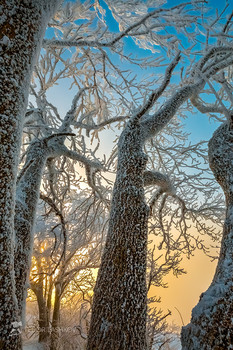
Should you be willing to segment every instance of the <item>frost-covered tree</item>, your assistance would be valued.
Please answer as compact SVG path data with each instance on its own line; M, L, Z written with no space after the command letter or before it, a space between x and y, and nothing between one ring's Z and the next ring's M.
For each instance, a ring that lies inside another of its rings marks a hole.
M113 192L108 234L95 289L89 338L87 349L146 349L146 298L147 292L146 279L147 238L148 228L149 208L145 200L145 186L154 184L159 186L162 192L172 193L171 183L168 178L160 173L146 170L147 157L143 150L146 141L162 130L167 123L172 119L182 104L193 96L199 94L205 86L207 81L221 70L233 64L232 48L228 46L212 47L196 64L183 84L168 100L164 101L160 109L151 115L147 113L169 84L173 70L180 60L180 54L177 55L166 71L164 79L159 88L153 92L145 104L132 115L120 137L118 144L118 162L116 179Z
M45 30L49 20L54 14L59 5L62 1L48 1L3 1L0 8L1 12L1 97L1 202L1 282L0 331L1 337L0 342L2 348L13 349L20 347L20 320L17 310L17 302L15 294L14 268L14 209L16 193L16 180L17 170L24 118L26 111L31 76L38 56ZM34 159L30 159L19 180L18 193L19 197L15 223L22 230L16 234L17 238L16 257L17 262L15 266L19 267L16 278L19 284L17 290L19 299L25 299L25 282L30 258L27 253L31 251L31 238L27 234L33 226L35 207L33 212L27 210L28 195L31 195L32 202L36 203L37 194L39 186L38 178L41 176L43 165L48 154L40 143L34 142L34 152L36 147L41 156L32 164ZM39 163L34 184L32 177L26 174L29 169L36 168L35 162ZM28 190L30 183L25 189L26 177L33 183L34 189ZM80 4L76 9L75 20L80 18ZM28 154L29 158L35 156L32 148ZM60 26L60 21L54 21L54 25ZM22 309L21 300L19 300L19 309ZM22 275L22 282L20 282L19 271ZM67 16L70 16L68 5L67 10ZM74 34L72 38L78 38Z
M182 348L185 350L193 350L198 348L205 349L229 349L233 346L232 329L232 313L233 303L232 292L233 288L232 279L232 268L233 264L232 255L232 180L233 163L232 144L232 105L233 101L232 96L232 67L216 75L212 83L207 78L208 86L208 93L213 92L214 98L208 104L203 97L198 94L194 95L191 100L192 104L202 113L206 113L213 118L217 119L221 124L215 132L209 142L208 147L209 164L216 180L224 191L226 208L223 229L220 253L214 277L210 286L205 292L201 294L199 302L192 311L192 315L191 322L182 329ZM219 28L218 37L218 48L215 54L217 60L218 54L224 45L228 45L232 43L232 23L233 11Z
M14 210L17 169L22 133L24 116L26 111L31 77L42 42L49 19L53 16L57 8L61 1L57 0L48 1L6 1L1 1L0 12L1 19L0 42L1 59L0 78L1 83L0 92L1 96L0 119L0 164L1 174L0 195L1 201L0 218L0 257L1 273L0 292L1 296L0 307L0 349L18 349L20 346L20 338L17 326L20 320L17 313L17 302L15 294L14 269Z
M30 287L36 296L38 306L39 330L39 342L46 343L52 350L61 348L61 337L62 331L59 326L64 323L61 317L61 308L64 303L69 304L75 298L75 294L80 294L85 299L87 293L92 293L94 281L91 271L99 267L100 257L104 234L103 230L106 225L106 211L103 204L93 205L93 201L96 201L95 197L87 190L76 194L73 190L68 201L63 201L62 207L57 203L43 194L41 197L45 204L46 214L37 218L36 235L33 256L33 262L30 281ZM87 329L80 329L81 326L76 323L72 327L78 326L82 335L87 334ZM44 211L41 205L41 215Z
M200 112L210 114L218 118L222 113L221 124L215 132L209 142L209 163L216 180L224 191L226 207L225 220L223 228L221 247L217 266L214 277L210 286L200 297L198 304L194 307L190 324L182 328L182 345L184 350L201 348L204 349L230 349L233 343L232 334L232 316L233 300L232 267L233 263L232 258L232 189L233 181L232 176L233 170L232 166L233 162L232 143L232 87L231 83L232 69L229 69L226 74L222 74L216 77L215 86L210 86L216 93L216 102L212 104L207 104L197 95L193 97L192 102ZM221 87L217 93L216 91L219 84ZM228 22L226 27L230 27Z
M230 349L233 343L232 334L232 319L233 297L232 290L233 286L232 281L232 222L232 187L233 183L232 176L233 169L232 166L233 162L232 145L232 128L231 113L229 110L227 121L222 124L215 132L209 143L209 158L210 166L216 179L222 188L224 192L226 200L226 216L223 231L220 254L215 274L211 284L207 291L200 296L200 300L193 310L192 315L191 323L182 329L182 341L183 349L195 349L199 348L206 349Z
M72 107L64 119L62 124L58 133L52 134L44 138L33 140L27 150L25 163L19 174L17 183L16 192L15 228L16 241L15 252L15 263L16 293L18 300L19 311L23 313L26 297L28 275L30 270L31 252L33 244L33 230L40 187L43 173L47 160L61 156L65 156L80 162L84 164L88 167L100 168L103 166L97 161L92 161L76 151L69 150L64 144L65 137L70 134L68 131L70 122L73 118L80 92L74 98Z

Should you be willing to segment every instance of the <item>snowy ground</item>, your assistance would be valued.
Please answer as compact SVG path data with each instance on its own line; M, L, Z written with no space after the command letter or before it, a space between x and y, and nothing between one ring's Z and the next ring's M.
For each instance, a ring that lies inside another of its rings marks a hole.
M34 340L29 341L25 342L23 346L23 350L44 350L44 347L40 344ZM175 340L170 343L168 349L171 350L181 350L181 345L179 337L178 336ZM155 350L159 349L155 347L154 350Z
M23 350L44 350L43 346L40 344L34 341L32 342L33 341L29 342L28 342L23 345Z
M172 350L182 350L181 345L180 339L178 337L177 339L171 342L170 347Z

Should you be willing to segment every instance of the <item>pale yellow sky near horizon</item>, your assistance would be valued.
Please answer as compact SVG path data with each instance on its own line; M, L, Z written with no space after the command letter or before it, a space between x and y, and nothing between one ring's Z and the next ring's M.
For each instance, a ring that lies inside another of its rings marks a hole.
M167 276L164 281L168 283L168 288L162 288L152 287L151 291L151 295L157 295L161 297L161 302L158 306L166 312L168 308L173 314L167 318L167 322L171 325L174 324L180 327L182 326L182 322L179 311L183 319L184 325L188 324L191 318L191 312L193 307L198 303L200 295L208 288L213 278L216 267L217 260L213 261L202 252L200 251L196 251L194 256L189 259L185 258L182 264L187 273L180 276L178 278L171 274Z

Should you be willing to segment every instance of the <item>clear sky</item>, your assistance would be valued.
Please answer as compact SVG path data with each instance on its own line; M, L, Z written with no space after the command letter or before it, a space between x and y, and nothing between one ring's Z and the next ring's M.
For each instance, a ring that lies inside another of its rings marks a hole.
M165 311L169 309L173 313L167 320L169 324L174 324L178 326L186 325L190 320L192 308L198 303L200 295L208 288L212 280L216 266L216 261L211 262L210 258L206 257L203 252L196 251L194 257L188 260L189 259L184 258L182 265L188 273L178 277L171 274L164 281L168 283L168 288L159 288L153 287L151 292L155 295L161 296L161 303L157 306ZM179 313L182 315L183 322L179 314Z

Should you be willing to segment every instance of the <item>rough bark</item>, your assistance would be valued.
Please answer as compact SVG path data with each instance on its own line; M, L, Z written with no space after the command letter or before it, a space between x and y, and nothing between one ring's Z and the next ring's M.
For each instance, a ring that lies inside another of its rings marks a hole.
M93 308L87 348L89 350L146 350L146 297L147 293L146 282L147 231L148 209L144 199L143 174L146 164L146 158L142 151L141 134L138 122L128 124L120 139L118 153L118 164L117 175L114 188L110 217L110 222L105 249L103 255L94 294Z
M53 13L59 1L50 1L52 2L29 0L16 1L2 0L0 8L0 49L1 53L0 62L0 93L1 97L0 114L0 199L1 203L0 210L0 263L1 269L0 292L0 349L20 349L21 345L20 332L18 328L15 332L14 324L19 321L17 309L17 300L15 295L14 276L14 217L15 195L15 186L18 160L21 141L23 119L27 105L28 94L30 81L31 76L48 20Z
M200 300L196 307L193 309L191 323L182 329L182 350L195 350L199 349L208 350L221 350L233 348L233 321L232 321L233 307L233 209L233 137L231 129L227 122L217 129L209 143L209 158L210 166L216 179L222 188L224 192L226 200L226 217L223 230L223 234L219 259L214 278L210 286L206 292L201 295Z

